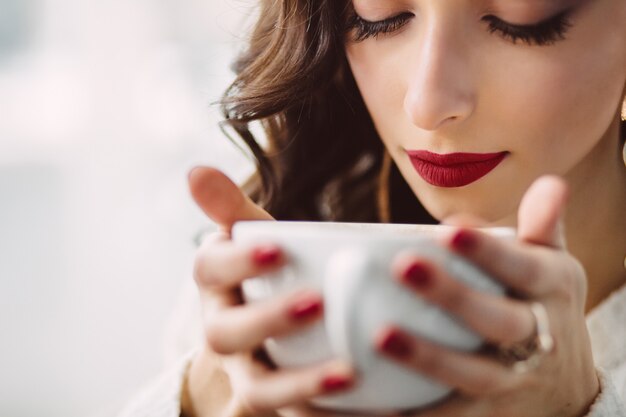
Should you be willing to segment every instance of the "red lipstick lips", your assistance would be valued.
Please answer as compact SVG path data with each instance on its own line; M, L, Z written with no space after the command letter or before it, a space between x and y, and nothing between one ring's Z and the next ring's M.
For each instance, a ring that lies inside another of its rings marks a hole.
M489 153L480 154L478 153L461 153L437 154L422 150L416 151L407 151L413 166L421 177L430 184L441 187L459 187L467 185L475 181L484 176L495 168L506 156L509 152Z

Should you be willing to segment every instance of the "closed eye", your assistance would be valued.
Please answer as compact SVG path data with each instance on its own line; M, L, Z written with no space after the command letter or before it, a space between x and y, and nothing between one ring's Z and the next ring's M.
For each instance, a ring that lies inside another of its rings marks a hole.
M348 19L347 27L347 31L353 31L352 38L353 42L361 42L371 37L377 38L379 35L395 33L405 26L414 16L412 13L405 12L380 21L367 21L355 13Z
M568 9L538 23L529 25L511 24L493 15L487 15L481 19L487 23L487 31L515 44L520 42L530 45L536 45L540 46L553 44L558 41L565 39L565 35L572 25L569 19L572 10ZM369 38L377 38L383 35L389 35L399 32L414 17L413 13L406 12L378 21L367 21L354 12L348 20L346 26L346 32L350 33L352 42L361 42Z
M495 16L491 15L486 16L481 19L488 24L488 32L495 33L515 44L519 41L529 45L549 45L561 40L565 40L565 34L572 25L569 19L570 10L566 10L536 24L526 25L512 24L504 21Z

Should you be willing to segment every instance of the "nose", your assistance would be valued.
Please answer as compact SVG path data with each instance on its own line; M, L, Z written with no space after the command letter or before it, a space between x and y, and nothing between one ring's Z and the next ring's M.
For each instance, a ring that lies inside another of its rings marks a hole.
M410 69L404 103L404 110L414 125L424 130L433 131L438 129L445 125L466 119L473 112L475 97L469 60L467 58L467 48L460 35L456 34L454 26L445 28L443 24L434 24L423 33L417 47L418 53L414 54L414 59Z

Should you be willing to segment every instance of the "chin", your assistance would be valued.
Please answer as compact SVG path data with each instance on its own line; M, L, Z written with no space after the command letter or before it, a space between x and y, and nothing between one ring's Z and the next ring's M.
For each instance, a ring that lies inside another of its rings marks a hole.
M517 210L526 189L525 179L516 177L517 173L512 171L510 166L500 167L500 172L485 176L470 184L460 187L440 187L430 184L420 177L409 163L403 163L398 166L408 185L427 211L436 219L440 221L450 216L462 214L480 218L493 226L516 226Z
M427 187L411 187L426 210L436 219L440 221L450 216L463 214L479 218L494 226L515 226L518 206L522 196L512 196L509 191L506 196L493 192L485 192L467 187L459 188L442 188L429 186ZM426 188L417 190L415 188Z

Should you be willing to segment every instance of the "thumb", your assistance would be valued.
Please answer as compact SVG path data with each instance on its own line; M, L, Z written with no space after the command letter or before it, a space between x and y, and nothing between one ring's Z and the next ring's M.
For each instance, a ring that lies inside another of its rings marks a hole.
M272 216L256 204L246 195L223 173L216 169L208 167L196 167L189 172L188 181L190 191L197 205L223 230L229 232L235 222L241 220L273 220Z
M565 239L563 227L563 218L565 206L569 195L568 187L564 180L559 177L551 175L546 175L537 179L526 192L521 201L518 213L518 238L523 241L558 248L565 248Z

